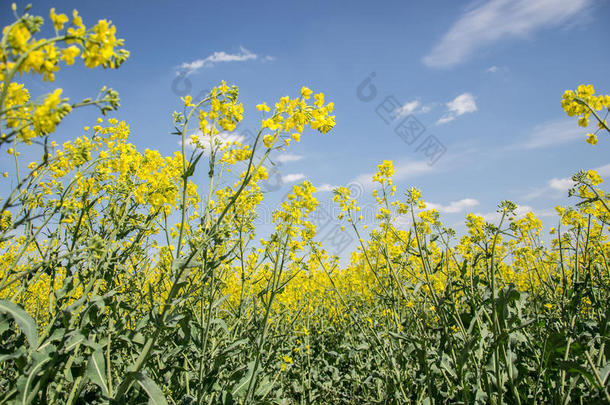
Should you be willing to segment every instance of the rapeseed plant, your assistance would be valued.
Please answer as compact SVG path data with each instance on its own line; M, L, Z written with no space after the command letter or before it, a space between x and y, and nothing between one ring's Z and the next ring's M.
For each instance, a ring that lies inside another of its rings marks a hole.
M168 157L152 150L139 151L129 141L129 124L103 117L76 138L59 146L52 135L65 116L84 106L96 106L103 115L119 107L118 93L103 86L98 97L71 104L58 88L37 102L16 75L38 75L51 82L62 64L73 65L79 57L87 68L117 68L130 56L112 23L104 19L88 29L76 10L70 18L52 8L49 15L56 37L36 40L44 19L13 8L16 22L4 28L0 49L0 147L15 161L14 187L4 186L0 210L0 403L135 403L147 400L157 403L491 403L610 402L608 387L609 354L607 301L610 294L609 196L599 187L604 181L595 170L577 173L570 193L580 201L572 207L557 207L557 226L549 231L550 243L545 243L542 222L531 212L517 219L515 203L504 201L498 207L498 224L468 213L464 236L442 224L438 210L428 208L418 188L408 188L402 197L393 181L394 163L383 160L374 176L375 222L370 228L363 225L362 211L348 186L333 191L343 232L352 232L360 243L345 267L324 249L312 218L318 206L315 187L307 181L295 186L272 215L274 230L266 237L257 236L255 223L264 195L259 184L269 176L264 164L272 151L302 140L308 128L324 134L334 128L333 103L306 87L273 103L256 105L263 118L253 145L223 141L219 133L233 131L244 116L238 88L223 81L199 101L185 95L182 110L172 114L175 133L181 137L181 149ZM598 128L586 141L596 145L599 131L610 131L599 111L610 108L609 95L597 95L590 84L564 94L561 106L585 128L593 116ZM207 188L192 182L202 160L207 162ZM41 149L40 160L24 164L19 151ZM240 172L232 183L225 179L231 169ZM410 218L411 226L404 226L400 218ZM190 127L198 128L201 134L192 136Z

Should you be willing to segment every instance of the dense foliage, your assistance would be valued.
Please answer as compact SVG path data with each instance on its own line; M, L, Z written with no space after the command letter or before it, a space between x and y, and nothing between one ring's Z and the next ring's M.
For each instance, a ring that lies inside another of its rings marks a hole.
M575 174L572 194L579 201L574 207L557 207L558 224L545 239L541 223L532 213L518 218L514 202L500 203L497 224L471 214L467 217L467 234L460 237L441 224L437 210L428 209L418 190L411 188L401 198L392 182L393 163L384 160L375 176L376 224L368 229L348 188L340 187L333 193L347 231L355 234L361 244L344 267L317 242L313 217L318 204L313 186L308 181L296 186L273 214L274 232L262 240L254 225L263 195L259 184L267 178L268 153L299 141L307 127L325 134L334 127L333 105L304 86L296 98L283 97L271 107L262 102L260 131L251 145L225 141L222 134L233 131L245 112L238 100L238 89L223 82L201 100L184 97L184 109L171 117L183 147L171 157L152 150L138 151L128 140L130 126L113 118L99 121L74 140L57 146L52 134L63 118L78 107L95 106L103 115L119 107L118 93L103 86L98 97L71 104L59 88L40 100L34 99L16 75L40 75L49 82L61 64L71 65L80 57L87 67L118 68L128 55L111 22L102 20L88 29L75 10L72 17L50 11L55 37L36 40L44 19L14 10L15 22L4 28L0 48L0 150L14 158L15 170L3 180L0 213L0 403L152 403L156 404L265 403L609 403L610 359L610 244L607 227L610 222L610 196L598 187L603 181L594 170ZM601 112L610 110L610 96L596 96L592 85L565 92L561 106L585 128L592 116L597 129L586 140L595 145L598 132L610 132ZM207 174L208 186L201 194L192 178L197 172ZM27 165L19 155L25 149L41 157ZM231 169L240 174L227 181Z

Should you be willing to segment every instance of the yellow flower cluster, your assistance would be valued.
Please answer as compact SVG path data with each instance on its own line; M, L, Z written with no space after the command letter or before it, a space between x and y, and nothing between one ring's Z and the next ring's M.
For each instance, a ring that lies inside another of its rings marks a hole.
M305 126L309 125L313 129L317 130L322 133L326 133L335 126L335 117L331 115L335 104L331 102L324 105L324 93L319 93L314 96L315 100L312 105L307 103L313 93L310 89L303 87L301 90L301 97L292 99L287 96L281 98L279 102L275 104L275 110L272 116L262 120L262 128L270 130L272 133L264 135L263 139L264 145L268 148L272 148L279 139L283 138L285 146L288 146L292 140L299 142ZM257 106L260 111L270 111L269 107L264 103Z
M287 201L282 202L281 209L277 210L273 213L273 220L277 225L277 230L286 230L291 233L296 231L298 225L304 225L303 237L310 240L315 234L315 226L310 222L306 221L307 217L315 210L318 204L317 200L312 194L317 190L310 182L306 181L299 185L295 185L287 197Z
M12 224L12 214L9 210L4 210L0 215L0 230L3 231L9 229Z
M34 133L33 135L39 136L48 134L54 131L56 127L64 116L68 114L73 109L68 103L63 103L60 107L62 89L57 89L45 99L42 105L38 106L34 112L32 119L33 123ZM25 140L28 141L27 137Z
M610 132L607 121L601 117L596 113L604 108L610 110L610 95L595 95L595 91L593 85L579 85L576 91L568 90L564 92L561 104L562 107L569 116L574 116L578 117L578 124L582 127L588 127L591 114L593 114L598 122L598 130L605 130ZM587 136L587 142L593 145L597 144L598 140L596 133L589 133Z
M391 178L394 174L394 167L392 161L384 160L382 164L378 165L378 171L373 177L373 181L380 183L382 185L386 184L390 186L392 185Z
M210 95L210 111L199 110L199 126L200 130L203 134L212 138L219 133L216 124L226 131L233 131L238 123L243 119L243 105L237 102L238 89L234 86L229 88L223 80L220 86L213 88ZM190 101L184 102L190 106Z
M32 35L39 30L43 19L33 19L26 14L14 24L4 28L3 33L8 39L8 49L2 49L2 61L0 65L2 72L2 80L13 71L24 73L32 72L43 75L44 80L53 81L55 72L59 70L58 62L63 59L67 65L73 64L76 57L82 52L82 57L86 66L91 68L99 66L116 68L129 56L129 52L121 48L124 44L124 40L115 38L116 27L106 20L100 20L95 26L88 30L84 25L82 19L75 9L70 27L63 34L64 26L69 20L65 14L56 14L55 9L51 9L50 17L59 36L52 39L44 39L36 40ZM78 44L60 48L56 47L59 42L64 42L68 44Z
M54 81L54 75L59 69L59 64L62 60L68 65L73 64L76 57L81 56L86 66L91 68L99 66L115 68L129 57L129 52L123 49L123 40L115 38L116 28L106 20L101 20L89 30L83 24L82 19L74 9L71 26L64 31L64 26L69 20L65 14L58 14L51 8L50 17L57 34L53 39L36 39L33 35L39 31L43 20L39 17L34 17L26 13L14 23L3 28L3 40L0 46L0 109L3 113L2 119L9 132L3 133L0 143L11 141L15 135L17 140L30 144L33 138L44 136L53 132L61 120L72 110L73 106L67 103L67 99L61 99L62 90L58 89L46 96L42 104L35 103L24 85L12 81L17 73L21 75L32 73L42 75L45 81ZM118 97L113 91L109 91L110 97L94 101L88 100L80 105L98 105L103 112L118 107ZM109 103L111 108L101 105L105 102Z

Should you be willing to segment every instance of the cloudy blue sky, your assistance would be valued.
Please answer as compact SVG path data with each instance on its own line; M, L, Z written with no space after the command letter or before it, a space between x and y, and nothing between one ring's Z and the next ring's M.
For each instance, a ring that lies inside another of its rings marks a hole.
M334 101L337 127L325 136L311 130L286 153L273 156L282 184L267 193L266 205L272 209L293 183L307 179L318 187L320 204L330 211L331 187L350 184L365 206L371 203L371 175L385 158L393 160L396 168L395 180L401 191L413 185L423 190L423 198L440 211L445 223L461 230L467 212L475 212L493 221L496 204L508 198L520 205L520 212L534 211L549 226L554 225L553 206L568 203L569 177L580 169L600 168L600 174L610 176L609 137L601 136L597 148L585 143L586 131L565 115L559 104L564 90L591 83L601 92L610 93L608 41L610 34L610 3L603 0L494 0L488 1L278 2L191 2L129 1L80 2L66 1L34 1L33 12L47 16L50 6L65 14L77 7L88 26L101 18L112 19L132 56L118 71L90 70L71 66L59 73L55 84L74 100L95 94L102 83L120 91L122 107L114 116L131 124L131 141L141 149L152 148L169 154L178 148L177 139L171 135L171 112L180 108L180 97L188 92L195 96L222 80L238 85L247 116L235 135L257 129L261 118L254 106L263 101L272 103L285 95L296 96L303 85L325 93L327 101ZM83 126L94 122L96 111L78 111L61 124L55 137L61 141L81 135ZM348 240L338 241L332 234L335 222L323 222L329 249L339 253ZM29 84L34 93L42 94L50 89L47 84ZM6 25L9 13L2 13L1 22Z

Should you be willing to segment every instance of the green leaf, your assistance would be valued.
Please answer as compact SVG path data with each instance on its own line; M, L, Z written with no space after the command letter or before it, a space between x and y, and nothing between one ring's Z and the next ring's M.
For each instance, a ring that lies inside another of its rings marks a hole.
M42 372L42 366L52 359L48 357L44 357L44 355L40 354L40 358L33 358L36 362L27 374L27 376L25 375L20 376L17 382L17 389L18 387L20 401L16 401L15 403L20 403L24 405L31 403L33 399L37 392L30 392L30 390L35 384L35 380L38 374Z
M33 318L29 314L16 304L6 300L0 300L0 312L8 313L15 320L19 327L25 335L32 350L35 350L38 346L38 339L37 326Z
M248 370L246 374L242 378L233 388L232 392L233 396L239 396L245 394L245 390L247 387L252 377L254 371L254 367L255 361L250 361L247 366Z
M11 353L4 354L0 354L0 363L13 359L18 358L25 355L25 351L23 347L19 347L17 350Z
M596 380L589 370L585 367L577 362L572 360L568 360L566 361L559 361L558 363L560 368L570 373L575 374L579 374L587 379L592 385L596 385Z
M149 404L156 405L169 405L163 393L156 383L151 379L147 376L141 373L135 373L134 378L137 382L147 394L149 398Z
M99 350L94 351L91 356L87 365L87 375L90 380L101 388L104 395L109 395L108 384L106 378L106 367L104 355L102 349L97 349Z
M274 385L274 383L270 381L268 377L264 376L258 385L258 388L255 394L255 397L262 398L263 398L270 392Z
M599 373L604 384L605 385L607 385L609 381L610 377L610 362L608 362L603 368L599 369Z
M183 178L186 179L194 174L195 167L202 156L204 152L200 152L194 159L192 163L189 166L186 171L183 175Z
M368 343L364 342L360 344L354 348L358 351L368 351L370 349L370 345Z

